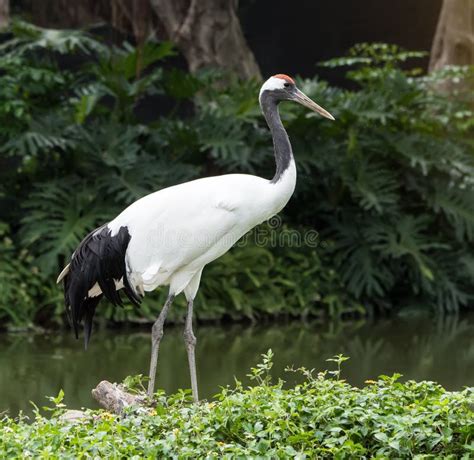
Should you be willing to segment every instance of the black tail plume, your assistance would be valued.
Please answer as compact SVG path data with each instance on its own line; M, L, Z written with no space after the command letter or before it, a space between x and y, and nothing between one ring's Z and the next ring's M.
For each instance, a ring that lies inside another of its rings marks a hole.
M79 335L79 327L82 320L84 320L84 336L86 350L90 339L94 314L97 306L103 295L114 305L122 305L122 299L116 287L116 282L123 281L125 294L133 304L138 306L142 301L130 284L128 279L125 258L128 245L131 238L127 227L121 227L113 237L109 228L105 225L88 234L77 248L72 257L68 272L64 277L64 290L66 310L68 318L73 327L77 339ZM97 284L103 293L90 298L89 291Z

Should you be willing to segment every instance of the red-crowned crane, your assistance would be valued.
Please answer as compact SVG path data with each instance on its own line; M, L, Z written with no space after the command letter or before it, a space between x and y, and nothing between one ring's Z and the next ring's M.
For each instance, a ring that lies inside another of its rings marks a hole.
M279 115L278 104L282 101L295 101L327 118L334 120L333 116L310 99L297 88L293 79L281 73L269 78L262 86L259 95L260 105L273 137L276 172L271 180L247 174L231 174L199 179L163 189L139 199L111 221L98 228L85 237L73 254L71 260L58 277L58 282L64 280L65 305L77 338L80 322L84 321L85 347L89 342L95 309L103 295L115 306L123 303L118 291L123 290L132 303L138 305L145 291L152 291L163 285L169 286L168 297L152 329L152 341L148 391L149 397L153 394L160 341L166 316L175 296L184 291L188 306L184 332L184 340L188 358L193 398L198 402L198 391L195 361L195 349L196 339L192 328L193 302L199 287L202 271L205 266L225 253L249 230L278 213L289 201L296 185L296 168L291 145Z

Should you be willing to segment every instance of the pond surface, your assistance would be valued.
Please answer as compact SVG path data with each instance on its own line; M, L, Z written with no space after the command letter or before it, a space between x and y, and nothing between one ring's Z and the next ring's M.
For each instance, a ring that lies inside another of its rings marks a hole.
M362 385L364 380L376 378L380 374L402 373L406 379L418 379L434 380L453 390L474 385L474 314L467 317L421 318L399 318L374 321L346 322L319 324L293 322L288 324L217 326L196 326L198 375L201 397L208 398L218 392L220 386L233 385L234 377L247 383L246 375L251 367L260 361L260 355L270 348L274 350L274 375L292 383L298 378L294 374L285 372L286 365L304 366L321 370L332 368L326 359L340 352L351 357L343 366L342 377L355 385ZM0 334L0 413L8 409L9 415L16 415L20 409L31 414L31 400L40 406L47 405L46 395L56 395L62 388L66 393L65 401L69 408L96 407L89 393L100 380L121 381L128 375L148 372L150 339L149 332L131 332L109 330L95 333L87 353L83 348L83 342L74 340L72 333L24 334ZM190 386L181 326L166 328L160 351L157 386L171 392Z

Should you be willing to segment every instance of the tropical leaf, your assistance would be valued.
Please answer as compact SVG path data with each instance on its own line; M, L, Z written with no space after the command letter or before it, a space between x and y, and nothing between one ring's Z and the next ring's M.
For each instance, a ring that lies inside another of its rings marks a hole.
M452 227L458 241L474 241L474 189L470 188L466 188L462 189L446 184L444 186L440 185L435 190L432 202L432 206L436 212L442 212Z
M387 169L387 165L375 160L368 158L363 158L359 163L350 162L351 167L347 179L348 184L355 199L359 201L361 207L366 210L373 210L380 214L386 213L393 210L393 207L396 206L399 198L398 190L400 181L395 171Z
M369 227L363 231L369 241L373 244L373 248L381 251L383 254L395 259L405 258L414 263L422 275L428 279L433 281L433 275L431 267L433 264L429 255L433 250L448 249L448 245L433 241L429 234L429 228L433 221L428 216L419 216L403 215L393 224L383 224Z
M293 198L283 212L285 221L298 236L296 245L289 239L272 240L287 228L272 229L266 242L248 241L205 269L197 314L203 319L256 317L260 315L357 314L413 303L436 309L454 311L472 304L474 263L471 259L474 225L472 216L474 164L472 152L472 96L449 98L434 94L429 78L417 77L417 68L408 68L406 61L420 56L392 46L364 44L354 49L346 60L333 63L357 67L348 77L357 81L358 90L337 88L315 78L298 81L298 86L337 116L337 123L326 121L294 104L281 104L282 119L289 132L298 165L299 180ZM12 289L5 303L0 297L0 316L16 323L31 321L40 305L50 305L58 319L62 310L48 280L88 231L110 219L132 202L151 191L204 175L241 172L270 177L274 171L270 134L258 103L259 82L239 82L235 76L209 71L189 75L160 63L172 52L169 44L150 43L138 49L128 45L112 48L81 32L47 30L23 23L13 23L12 33L0 46L0 152L0 196L3 221L8 224L8 237L0 242L0 251L8 266L1 279L18 283L14 270L38 291L19 302L26 315L16 318L11 314ZM122 321L156 317L160 294L147 298L139 315L131 310L101 309L102 316ZM64 70L62 53L82 56L70 70ZM457 78L468 73L451 69L449 73ZM156 110L143 110L162 101L167 101Z
M85 235L94 228L108 221L118 209L110 206L106 207L99 199L87 183L76 178L72 178L68 180L52 181L36 186L25 205L25 215L22 220L21 242L27 247L33 248L38 257L37 262L44 272L50 274L57 270L60 259L67 260Z
M363 229L354 224L350 225L346 222L341 222L333 221L331 235L334 239L336 243L333 249L340 274L343 281L354 295L359 299L362 295L373 296L383 296L393 285L394 281L394 277L388 265L383 263L382 257L371 246L371 242L364 234Z
M474 263L471 255L454 252L445 252L435 255L434 278L434 282L428 287L424 286L431 294L434 298L438 308L441 311L454 312L459 311L461 307L466 306L474 300L474 296L470 288L474 280L474 272L472 271ZM467 267L467 271L462 269Z
M9 40L0 45L0 52L14 54L18 56L40 50L47 50L62 54L73 53L79 51L88 54L92 52L96 53L100 55L108 54L108 48L96 39L78 30L65 30L45 29L38 26L15 19L13 20L10 28L15 37L11 40Z

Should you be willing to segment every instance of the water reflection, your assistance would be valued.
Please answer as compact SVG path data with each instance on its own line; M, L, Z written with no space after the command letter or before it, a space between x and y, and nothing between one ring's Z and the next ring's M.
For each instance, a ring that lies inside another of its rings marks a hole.
M296 376L283 372L288 364L319 369L327 368L326 358L341 352L351 357L343 366L343 377L355 385L361 385L364 380L383 374L402 373L406 378L435 380L449 389L459 389L465 386L474 386L474 315L461 319L454 316L433 320L426 318L331 323L322 325L294 322L289 324L260 326L236 325L231 327L213 326L198 327L198 377L202 397L211 397L222 385L233 384L234 376L245 381L249 368L259 361L259 355L271 347L275 353L274 376L293 382ZM44 395L56 395L61 388L65 390L67 403L70 408L95 407L89 392L100 380L122 381L126 375L147 372L149 361L149 332L102 331L95 335L88 351L68 333L54 333L42 335L6 334L0 336L0 412L7 409L12 415L21 410L31 411L30 399L41 406L46 402ZM180 327L168 327L161 346L157 385L169 392L189 387L187 363Z

